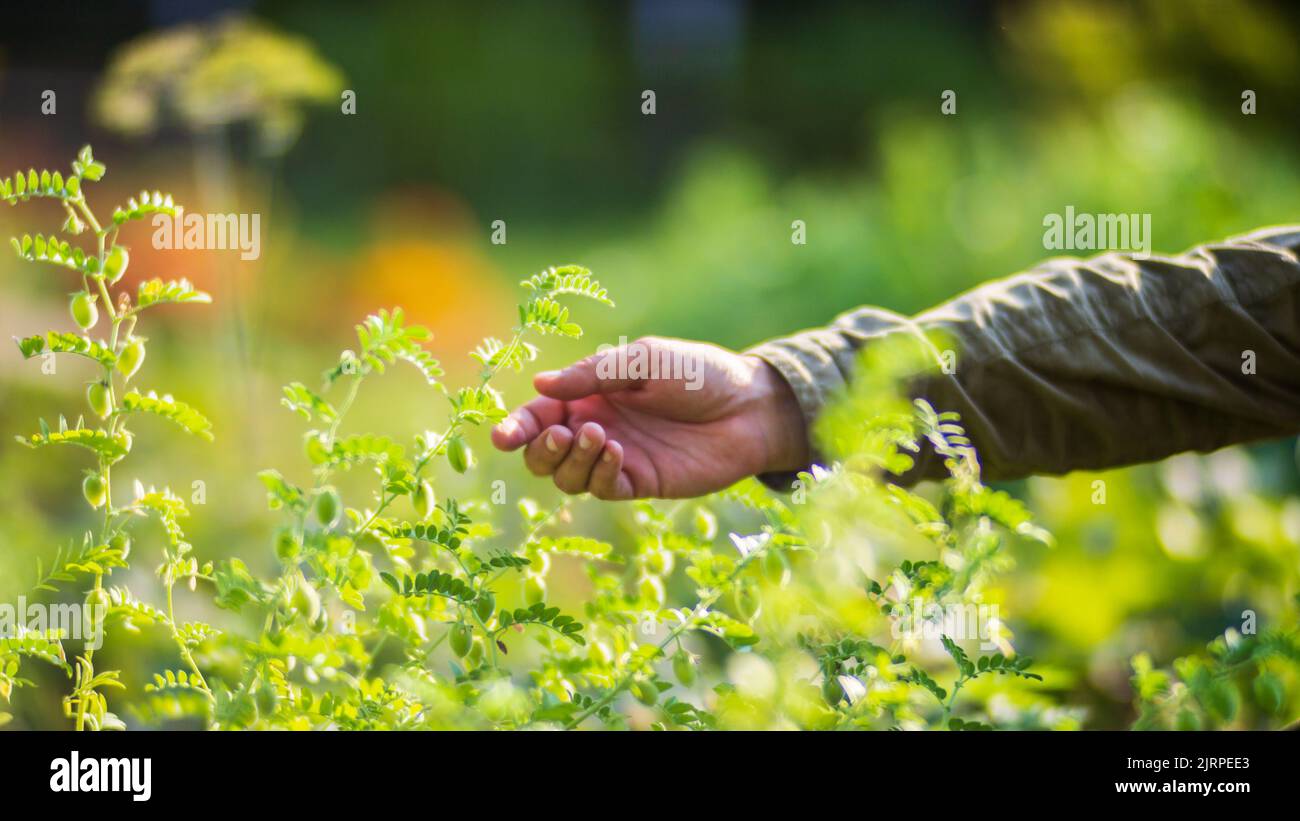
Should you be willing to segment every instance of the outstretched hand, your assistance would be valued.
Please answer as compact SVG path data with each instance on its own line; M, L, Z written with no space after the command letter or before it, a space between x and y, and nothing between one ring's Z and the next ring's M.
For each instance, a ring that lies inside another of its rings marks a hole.
M758 357L738 354L713 345L672 339L646 338L586 358L562 370L539 373L533 383L541 396L513 411L491 434L494 445L505 452L525 447L524 462L535 475L551 475L558 489L573 494L588 492L601 499L686 498L713 492L753 474L803 468L809 459L805 423L792 391L778 372Z

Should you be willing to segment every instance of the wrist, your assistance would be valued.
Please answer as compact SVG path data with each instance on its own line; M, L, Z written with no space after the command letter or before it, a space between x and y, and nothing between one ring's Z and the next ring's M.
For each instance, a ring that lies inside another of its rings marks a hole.
M777 369L760 357L752 355L744 355L754 366L752 382L754 393L754 407L758 426L763 443L761 464L756 473L790 472L806 468L811 460L808 425L793 389Z

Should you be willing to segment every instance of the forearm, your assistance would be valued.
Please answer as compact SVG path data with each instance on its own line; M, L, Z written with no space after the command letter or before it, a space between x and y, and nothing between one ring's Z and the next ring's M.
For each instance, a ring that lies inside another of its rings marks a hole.
M768 343L753 350L786 376L809 424L852 373L858 348L892 335L938 332L954 340L956 370L919 379L912 389L940 409L960 412L989 479L1110 467L1156 459L1185 450L1211 450L1228 444L1300 432L1300 229L1278 229L1223 243L1203 246L1179 257L1138 260L1113 254L1087 261L1057 260L1023 274L983 286L909 320L874 308L843 315L832 327ZM909 480L940 475L943 467L924 453Z

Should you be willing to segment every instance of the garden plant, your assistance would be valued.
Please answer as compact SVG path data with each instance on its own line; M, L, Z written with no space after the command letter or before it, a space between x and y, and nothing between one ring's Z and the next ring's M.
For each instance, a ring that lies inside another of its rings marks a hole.
M172 197L148 190L113 210L110 220L102 225L89 204L82 184L100 181L107 169L86 145L72 163L71 173L29 170L0 181L0 197L10 204L40 197L59 201L67 216L61 231L75 238L88 234L94 241L89 251L56 235L26 234L11 241L20 259L65 267L80 279L80 288L70 295L69 314L80 333L53 331L17 341L24 358L70 354L94 360L100 372L85 388L88 418L83 410L71 425L62 413L53 427L42 417L38 432L17 439L33 449L72 444L89 450L93 459L80 487L89 507L103 512L101 524L60 550L48 568L38 567L36 590L54 592L56 585L89 579L81 625L88 638L100 635L114 615L130 624L132 613L149 619L170 633L184 668L196 688L210 693L191 651L211 632L207 625L176 622L172 593L177 583L186 582L192 587L209 568L200 569L179 523L188 513L185 503L169 489L145 488L137 482L129 502L120 488L115 498L112 468L131 453L134 436L127 424L134 414L153 414L168 419L190 434L211 440L210 423L197 409L168 395L137 390L134 380L146 361L147 339L139 334L138 320L153 306L171 303L207 303L211 299L186 281L144 280L133 296L128 290L112 291L128 270L130 255L118 237L123 226L158 213L175 214ZM108 709L106 691L122 687L117 670L96 670L93 642L69 662L58 634L27 633L9 637L0 659L0 695L8 697L17 683L19 656L36 656L63 667L74 680L63 709L78 729L123 728L122 720ZM166 531L157 572L166 594L162 608L143 603L124 587L108 588L105 583L115 568L125 567L132 551L131 527L138 519L155 515Z
M571 503L502 505L487 497L455 498L438 477L476 470L471 439L507 414L495 377L527 368L538 357L538 339L582 336L570 307L614 307L605 289L580 265L553 267L524 280L517 321L504 339L489 337L471 354L480 371L474 383L454 388L425 344L432 335L396 309L378 311L356 326L356 341L314 382L286 385L281 403L305 422L303 465L258 474L279 525L271 545L208 562L181 530L187 504L168 488L114 488L113 467L132 452L134 414L161 415L192 435L212 439L211 425L198 410L165 394L136 388L147 348L137 321L152 305L210 301L185 281L150 280L113 294L130 261L118 233L133 221L176 209L170 197L145 191L99 223L82 188L106 172L87 146L68 174L32 170L0 181L0 195L11 204L39 197L60 202L70 240L38 234L14 239L19 257L63 267L80 280L69 307L78 330L17 340L24 358L69 354L92 359L101 371L85 390L89 410L18 438L33 449L78 444L91 454L81 490L100 520L39 569L32 597L76 595L107 642L130 641L132 632L161 630L175 646L174 665L147 671L153 682L135 692L59 630L29 631L0 641L0 699L23 698L28 663L55 665L68 675L65 716L76 729L171 726L235 729L655 728L660 729L910 729L1075 728L1085 724L1083 711L1061 703L1066 687L1017 648L1013 613L1001 611L998 581L1019 551L1052 550L1052 539L1013 496L982 484L978 459L956 416L909 397L906 382L934 362L929 346L867 349L852 389L822 417L815 433L827 458L782 495L751 479L707 499L623 504L628 538L604 541L569 532ZM1293 627L1223 635L1167 672L1140 655L1133 661L1138 727L1272 727L1294 718L1300 686L1300 642ZM409 442L348 427L348 414L363 387L377 389L390 367L414 366L446 408L445 421ZM112 581L132 561L156 562L161 599L153 603ZM910 469L921 451L932 451L947 467L944 481L912 491L888 480ZM587 583L581 602L555 605L547 578L562 563L583 568ZM216 624L178 620L173 602L178 584L227 611ZM369 491L347 499L353 470L369 475ZM150 516L162 525L157 543L132 528Z

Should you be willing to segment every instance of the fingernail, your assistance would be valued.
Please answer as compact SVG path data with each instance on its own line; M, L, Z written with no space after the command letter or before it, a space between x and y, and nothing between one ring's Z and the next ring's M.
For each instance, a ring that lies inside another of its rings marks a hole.
M613 461L613 453L607 450L602 454L602 461L608 463Z
M579 448L583 450L589 449L593 443L585 431L579 435Z
M508 416L500 423L499 428L505 435L509 436L514 434L519 428L518 424L513 417Z
M562 372L558 370L550 370L546 371L538 372L537 376L542 378L551 379L557 378Z
M558 452L559 448L557 442L555 441L554 434L548 433L546 436L546 448L553 453Z

